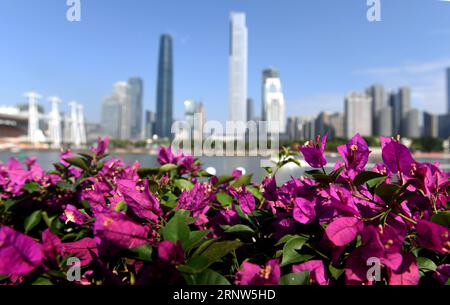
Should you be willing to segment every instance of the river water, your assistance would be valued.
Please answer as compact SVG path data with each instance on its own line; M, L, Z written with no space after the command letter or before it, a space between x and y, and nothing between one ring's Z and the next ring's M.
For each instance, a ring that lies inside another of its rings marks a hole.
M265 176L266 172L260 165L267 166L269 160L259 157L199 157L204 168L213 167L216 171L216 175L230 174L236 168L240 167L245 169L246 173L253 173L254 181L259 181ZM11 157L14 157L23 162L28 156L36 156L40 165L45 169L48 170L53 168L52 164L59 161L59 152L55 151L38 151L22 151L17 153L13 153L8 151L0 151L0 161L5 162ZM157 156L146 154L114 154L128 164L138 161L142 167L154 167L158 165L157 160ZM290 179L290 177L297 177L303 174L305 170L311 169L305 164L302 168L292 163L283 167L277 174L277 182L282 183ZM450 171L450 158L445 158L434 160L417 158L417 162L433 162L437 161L441 163L443 170ZM340 159L339 156L334 155L332 156L327 156L329 170L333 167L335 162ZM381 161L380 156L371 156L367 168L371 168L374 163Z

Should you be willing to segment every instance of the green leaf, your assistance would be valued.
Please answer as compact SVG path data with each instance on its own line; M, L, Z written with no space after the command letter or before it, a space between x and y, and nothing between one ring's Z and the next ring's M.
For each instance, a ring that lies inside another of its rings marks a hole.
M247 185L251 184L251 181L253 174L249 174L247 175L243 175L238 177L232 184L233 187L238 187L243 185Z
M253 234L255 233L253 229L246 225L238 224L233 226L232 226L225 229L224 231L227 233L242 233Z
M177 187L181 190L190 190L192 189L194 185L191 181L184 179L176 179L174 183L176 187Z
M253 194L254 197L260 201L263 199L263 195L259 189L259 188L252 186L248 186L247 185L246 190Z
M128 206L125 202L125 201L121 200L123 201L118 202L115 207L114 209L116 212L127 211Z
M137 172L138 172L139 177L143 178L149 176L154 175L159 173L159 168L139 168Z
M369 189L371 189L371 190L377 187L383 183L388 177L386 176L382 176L384 177L375 178L368 181L366 183Z
M223 184L231 181L234 180L234 177L230 175L221 175L223 176L219 176L216 184L217 185Z
M282 267L290 264L300 262L304 260L304 256L301 255L296 251L301 249L306 242L307 238L299 236L297 236L297 237L290 239L285 245L283 249L283 255L281 265Z
M39 277L31 284L34 285L53 285L53 284L50 280L50 279L43 277Z
M437 265L430 259L425 257L418 257L417 262L418 262L419 270L424 271L422 272L434 271L437 269Z
M231 205L233 201L233 197L232 197L228 194L224 192L219 192L216 194L216 198L219 203L224 207L226 207L231 206Z
M300 272L290 273L285 275L280 278L280 285L309 285L310 283L310 272L308 271L302 271L304 272Z
M431 217L431 222L438 224L445 227L450 228L450 211L439 211L439 212Z
M355 186L359 186L371 180L378 178L387 177L379 173L369 171L365 171L363 172L362 172L356 176L353 183Z
M159 168L159 171L165 173L163 172L168 172L176 169L179 167L175 164L169 164L171 163L163 165Z
M329 269L330 273L335 280L339 280L337 279L344 273L344 269L339 269L335 267L330 264L329 267Z
M296 237L298 237L298 235L294 235L289 234L285 235L274 245L276 246L287 243L290 240Z
M194 248L199 245L207 239L204 239L204 237L210 232L207 230L197 230L199 231L194 231L190 232L190 235L188 245L187 243L186 248L190 248L190 249Z
M150 262L151 260L152 262L152 255L153 249L150 245L146 244L132 249L130 249L130 251L133 255L134 258L141 260Z
M190 230L187 224L187 220L183 213L178 213L183 210L180 210L172 217L166 225L161 231L162 237L163 235L164 240L168 240L174 242L181 241L184 248L189 242L190 234Z
M396 191L399 190L399 186L392 184L380 184L375 190L375 194L379 196L385 203L390 203L392 200Z
M42 212L41 210L37 210L35 211L25 219L24 224L25 233L27 233L33 229L34 227L40 223L42 216Z
M188 285L230 285L230 283L224 276L217 272L210 269L206 269L202 272L197 274L187 274L185 275L185 279Z
M71 165L75 166L84 170L87 171L89 170L89 166L87 162L82 158L78 157L68 157L70 158L65 158L64 161L65 161Z
M40 189L40 185L38 183L34 182L27 182L23 187L23 189L29 193L33 193L39 191Z
M176 207L178 198L176 195L171 192L166 192L162 197L162 199L161 204L171 209L173 209Z
M326 174L322 173L318 173L316 174L312 174L312 176L314 179L316 181L323 184L327 184L333 182L333 177L330 176Z
M185 268L178 269L183 272L194 273L199 273L206 269L212 264L219 261L223 257L240 247L242 244L239 240L235 240L231 241L229 240L227 241L213 242L204 248L199 254L197 250L195 254L199 256L192 257L185 265Z

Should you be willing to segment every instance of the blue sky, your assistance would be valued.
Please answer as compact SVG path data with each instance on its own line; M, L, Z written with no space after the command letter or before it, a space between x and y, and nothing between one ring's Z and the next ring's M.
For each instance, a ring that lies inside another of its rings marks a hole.
M369 23L366 18L366 0L86 0L82 0L82 21L71 23L66 20L66 0L0 0L0 105L12 105L24 101L22 93L34 89L44 96L59 95L65 102L74 99L84 104L89 121L99 121L102 98L110 93L113 82L140 75L145 81L144 104L146 109L155 110L157 58L159 34L168 32L174 36L175 98L175 118L182 118L182 101L187 98L203 99L209 119L226 120L228 105L228 64L229 12L234 10L246 12L249 32L249 96L255 99L258 114L260 110L261 70L267 67L276 67L280 72L286 100L288 115L312 115L321 110L342 111L344 94L352 90L361 90L375 82L382 83L389 89L402 85L411 85L413 92L413 106L438 113L445 111L444 67L450 66L450 3L433 0L382 0L382 22ZM48 102L41 101L48 109Z

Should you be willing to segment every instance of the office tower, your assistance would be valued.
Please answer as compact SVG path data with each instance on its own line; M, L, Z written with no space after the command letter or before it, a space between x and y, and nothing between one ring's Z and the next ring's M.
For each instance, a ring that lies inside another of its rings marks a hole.
M439 115L438 121L439 129L439 138L446 139L448 139L450 136L450 113L446 114Z
M450 68L449 66L446 70L447 82L446 81L447 93L447 113L450 114Z
M392 108L393 116L393 135L399 135L397 134L403 135L406 131L406 120L408 113L410 109L411 97L411 93L410 88L406 87L402 87L396 92L391 92L389 96L389 104Z
M149 139L152 138L155 133L155 125L156 117L155 112L150 111L146 111L145 120L145 138Z
M331 138L332 139L339 138L343 138L345 137L344 128L344 114L342 113L337 112L332 114L331 114L329 118L329 134Z
M398 93L398 98L400 105L400 114L401 118L400 125L400 129L402 134L406 133L411 130L408 130L408 122L405 121L408 120L410 108L411 106L411 91L409 87L400 87ZM412 114L415 115L417 114Z
M424 126L423 133L424 137L437 138L439 134L439 127L438 116L430 113L428 112L424 112L423 115L423 128Z
M378 114L378 131L380 136L389 137L393 136L393 112L392 107L388 106L384 106L386 107L381 108Z
M379 130L381 126L380 126L379 122L380 118L380 111L385 105L385 99L386 99L384 87L382 85L376 84L369 87L366 91L367 95L369 95L372 99L372 124L373 134L378 136L382 135Z
M295 117L288 117L287 120L287 134L289 139L292 140L296 140L297 138L298 131L297 122L297 118Z
M352 137L357 133L360 133L361 136L372 136L372 115L371 117L372 109L372 99L366 93L361 93L353 92L346 97L344 102L345 106L345 123L344 127L345 131L345 135L348 139Z
M248 34L246 24L246 17L244 13L236 12L232 12L230 16L230 38L229 61L229 121L247 121L247 67L247 42Z
M197 102L193 100L185 100L184 104L185 110L185 121L190 125L191 131L191 136L195 139L199 139L203 134L203 129L205 122L205 111L204 106L202 102Z
M162 138L171 138L171 128L173 120L173 66L172 43L172 39L170 35L164 34L160 38L159 58L157 84L156 118L155 133Z
M315 123L315 133L322 136L328 133L330 135L329 133L330 129L330 113L326 112L320 112L314 121Z
M286 133L286 127L285 104L280 78L277 70L271 69L267 69L263 71L262 96L263 120L273 124L268 132L275 133Z
M254 118L254 106L253 99L249 98L247 98L247 121L252 121Z
M411 138L419 138L420 136L419 115L419 111L416 109L410 109L407 113L404 119L403 127L404 129L403 135L406 137Z
M113 138L122 139L130 139L131 133L131 107L128 82L117 82L114 86L112 95L104 99L102 109L102 127L105 134Z
M141 78L137 77L133 77L128 80L129 91L130 97L130 103L131 107L130 111L131 123L130 129L131 138L135 140L139 139L142 134L142 128L143 106L143 82Z

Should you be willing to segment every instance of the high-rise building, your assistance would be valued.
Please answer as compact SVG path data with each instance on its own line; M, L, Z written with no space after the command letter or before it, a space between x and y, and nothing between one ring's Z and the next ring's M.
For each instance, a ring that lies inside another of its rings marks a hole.
M141 138L142 132L143 103L142 101L143 97L143 82L141 78L137 77L133 77L128 80L130 99L131 108L130 110L131 124L130 128L131 138L135 140Z
M153 137L154 134L155 136L155 125L156 117L155 112L150 111L146 111L145 118L145 138L149 139Z
M269 132L274 133L286 133L286 124L285 105L284 96L278 71L271 69L267 69L263 71L262 98L263 120L267 121L271 126Z
M447 113L450 114L450 68L449 66L446 70L447 82L446 81L447 93Z
M131 108L128 82L117 82L114 86L112 95L105 98L103 102L102 111L102 124L103 132L111 137L119 139L130 139L131 135Z
M439 133L439 127L438 116L434 114L432 114L428 112L424 112L423 115L423 134L425 137L436 138L438 137Z
M247 98L247 121L252 121L254 118L254 104L253 99L249 98Z
M380 136L389 137L393 136L393 114L392 107L388 106L384 106L379 112L378 119L378 131Z
M404 128L403 134L405 137L412 138L419 138L420 136L419 115L419 111L416 109L410 109L407 113L403 121L403 130Z
M203 129L205 122L205 111L204 106L202 102L197 102L193 100L185 100L184 104L185 108L185 121L190 125L191 131L191 137L194 139L201 139L203 133Z
M450 113L445 114L439 115L438 121L439 129L439 137L445 139L449 138L450 136Z
M344 126L345 134L346 138L352 138L356 133L360 133L361 136L372 136L372 98L365 93L361 93L353 92L346 97L344 103L345 107L345 121Z
M329 136L330 130L330 118L331 114L327 112L320 112L314 121L315 123L315 130L316 134L323 136L323 135L328 134Z
M230 16L230 39L229 62L229 120L247 122L247 61L248 51L247 44L248 34L246 24L246 18L245 13L237 12L232 12Z
M331 114L329 120L330 127L329 134L331 138L331 139L338 138L343 138L345 137L344 128L344 114L339 112L338 112Z
M411 91L409 87L402 87L396 92L391 92L389 96L389 104L392 108L393 115L393 135L399 135L397 134L403 135L406 131L406 126L405 126L408 113L410 109L411 99Z
M380 130L380 126L379 122L380 118L380 110L385 106L385 102L386 98L385 91L383 86L378 84L376 84L369 87L366 91L366 92L372 99L372 124L373 134L376 135L382 135L379 130Z
M155 132L159 137L166 138L171 138L171 128L173 120L173 75L172 40L170 35L165 34L160 37L159 59L158 70L157 85L156 118L156 128Z

